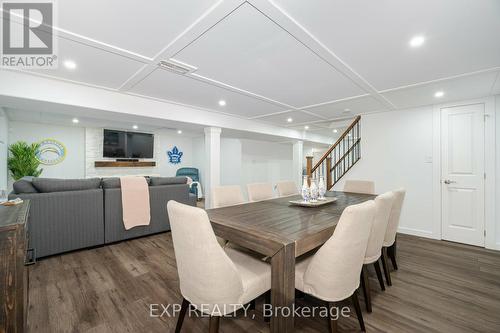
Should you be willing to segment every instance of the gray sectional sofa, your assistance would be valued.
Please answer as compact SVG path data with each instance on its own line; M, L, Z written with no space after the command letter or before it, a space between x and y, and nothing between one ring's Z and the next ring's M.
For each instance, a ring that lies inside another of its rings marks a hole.
M148 179L151 211L151 220L149 226L139 226L126 231L123 224L120 182L119 178L65 179L36 178L28 179L23 179L14 183L14 191L9 195L10 199L17 198L30 199L31 203L29 222L30 247L35 249L36 257L39 258L74 250L106 244L170 230L166 206L169 199L196 206L196 197L190 193L185 177L153 177Z

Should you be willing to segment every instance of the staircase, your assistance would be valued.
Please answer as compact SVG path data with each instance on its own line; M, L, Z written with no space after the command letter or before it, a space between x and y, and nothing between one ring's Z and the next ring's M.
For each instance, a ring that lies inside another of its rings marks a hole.
M306 170L309 179L314 178L318 179L321 176L325 177L327 190L329 190L358 162L361 157L361 151L360 122L361 116L357 116L347 129L342 134L339 138L320 159L313 167L313 157L306 157L307 161L307 166Z

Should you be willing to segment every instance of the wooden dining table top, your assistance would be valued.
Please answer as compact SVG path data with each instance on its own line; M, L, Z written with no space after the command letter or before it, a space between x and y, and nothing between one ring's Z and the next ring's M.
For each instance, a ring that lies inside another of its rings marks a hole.
M344 209L348 206L361 203L374 198L375 195L367 194L340 192L330 192L329 195L336 197L337 201L317 207L304 207L292 205L289 201L302 199L300 195L291 196L256 202L206 210L216 233L222 237L263 254L271 256L279 249L279 244L295 243L295 255L299 256L321 245L331 236ZM272 247L273 242L278 246Z

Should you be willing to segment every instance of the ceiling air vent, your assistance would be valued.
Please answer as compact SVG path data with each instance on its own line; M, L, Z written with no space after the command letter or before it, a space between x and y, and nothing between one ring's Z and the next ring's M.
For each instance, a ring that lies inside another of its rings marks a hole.
M170 60L163 60L159 62L158 66L163 69L168 70L175 73L183 75L196 71L197 69L196 67L180 62L173 59L168 59Z

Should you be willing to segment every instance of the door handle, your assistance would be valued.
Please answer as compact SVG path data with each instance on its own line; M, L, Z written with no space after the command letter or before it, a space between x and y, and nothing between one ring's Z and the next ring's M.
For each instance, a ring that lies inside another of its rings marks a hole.
M450 185L448 184L456 183L456 181L448 180L444 180L444 184Z

